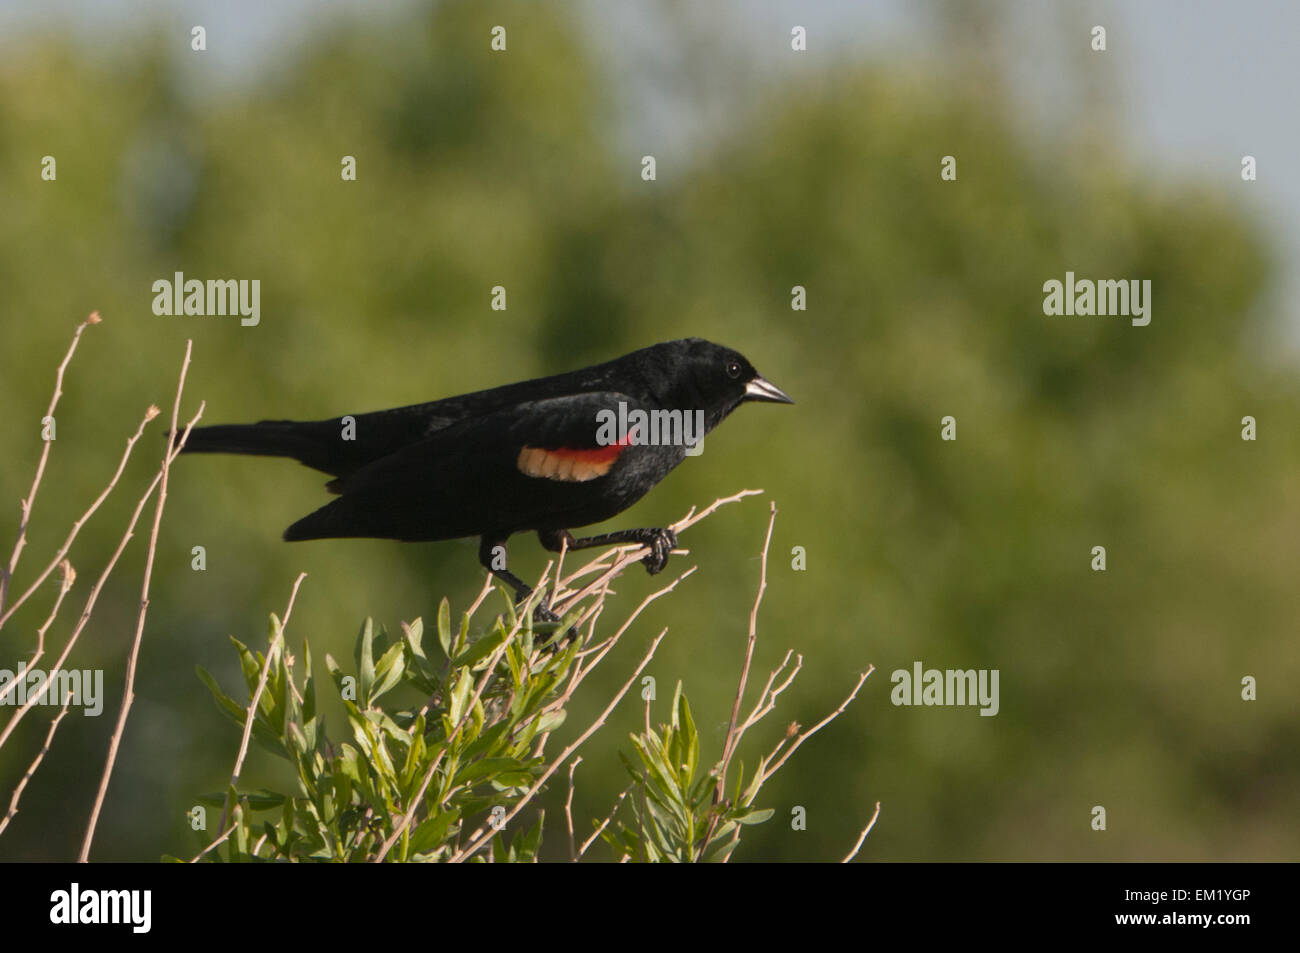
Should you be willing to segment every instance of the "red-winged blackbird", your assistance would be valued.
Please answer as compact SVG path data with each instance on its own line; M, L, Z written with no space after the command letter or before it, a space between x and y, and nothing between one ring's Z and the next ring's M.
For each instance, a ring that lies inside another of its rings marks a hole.
M641 528L575 540L568 529L606 520L632 505L683 460L693 445L745 401L794 402L784 392L759 375L747 359L733 350L696 338L658 344L589 368L407 407L311 422L276 421L196 428L184 450L290 457L335 477L326 487L340 497L288 527L285 540L370 536L415 542L481 536L479 557L484 566L512 586L521 602L531 589L503 565L505 542L515 532L536 531L543 546L553 551L635 542L652 547L643 562L651 575L663 569L677 539L669 528ZM538 617L555 618L543 607Z

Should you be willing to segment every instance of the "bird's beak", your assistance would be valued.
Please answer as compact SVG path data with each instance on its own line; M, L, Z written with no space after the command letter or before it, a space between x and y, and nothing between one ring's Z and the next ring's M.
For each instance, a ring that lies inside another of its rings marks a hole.
M775 385L761 376L757 376L746 384L744 400L749 401L775 402L779 403L794 404L793 399Z

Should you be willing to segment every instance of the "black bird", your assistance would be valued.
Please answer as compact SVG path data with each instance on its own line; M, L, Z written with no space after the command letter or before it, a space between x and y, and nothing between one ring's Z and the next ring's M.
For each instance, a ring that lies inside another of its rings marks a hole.
M201 427L193 430L183 450L290 457L335 477L325 486L340 497L291 525L283 535L287 541L354 536L426 541L481 536L479 556L483 566L512 586L521 602L532 590L505 566L505 543L514 532L536 531L543 546L552 551L637 542L652 548L642 561L651 575L662 570L677 540L670 528L642 528L577 539L568 530L609 519L632 505L685 459L690 449L739 405L748 401L794 403L784 392L761 376L741 353L696 337L657 344L592 367L412 406L310 422L278 421ZM545 605L538 610L538 618L555 621Z

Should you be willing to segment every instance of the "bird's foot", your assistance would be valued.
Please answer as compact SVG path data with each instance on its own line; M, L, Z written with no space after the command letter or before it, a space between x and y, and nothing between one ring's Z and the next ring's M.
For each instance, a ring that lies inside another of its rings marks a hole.
M664 569L668 561L670 553L677 545L678 541L675 532L669 528L661 528L647 531L647 536L643 542L651 548L651 552L641 560L649 575L655 575Z
M534 624L559 624L562 620L561 616L554 612L549 606L550 600L549 594L544 602L536 606L533 611L533 618Z
M554 595L553 591L548 590L537 602L532 611L532 618L534 625L556 625L562 621L562 617L550 608ZM535 594L535 590L525 587L516 593L516 612L522 611Z

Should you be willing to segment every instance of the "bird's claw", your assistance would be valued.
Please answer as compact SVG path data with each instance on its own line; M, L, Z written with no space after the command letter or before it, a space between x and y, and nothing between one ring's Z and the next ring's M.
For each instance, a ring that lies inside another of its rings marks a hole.
M665 568L671 551L677 546L677 537L674 531L668 528L653 530L651 536L646 540L646 544L651 548L651 552L641 560L649 575L655 575Z
M545 599L534 608L533 613L533 620L534 624L557 624L562 621L562 617L553 611L550 607L551 595L548 593Z

